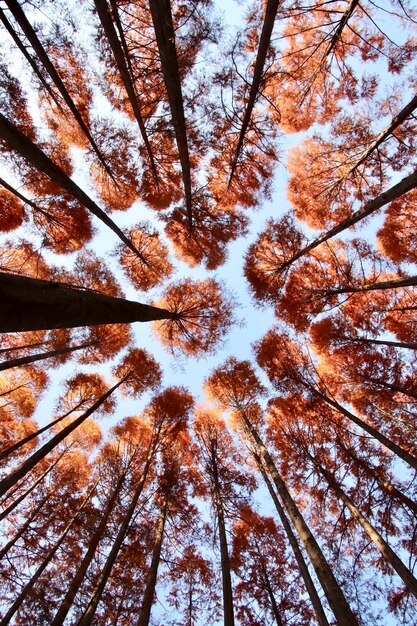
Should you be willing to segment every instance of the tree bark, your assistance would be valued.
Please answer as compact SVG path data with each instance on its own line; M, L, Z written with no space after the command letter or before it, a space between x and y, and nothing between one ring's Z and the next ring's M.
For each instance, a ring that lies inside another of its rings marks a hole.
M107 324L142 322L147 322L152 320L175 319L176 315L166 310L155 307L70 286L66 284L0 272L0 332L15 332Z
M238 141L233 159L228 185L229 189L235 173L240 154L242 150L244 140L259 91L261 83L263 71L278 8L281 0L268 0L265 11L265 15L258 48L252 82L239 136Z
M79 426L104 403L107 398L125 381L127 376L120 380L104 394L85 412L64 428L39 449L35 452L14 471L8 476L0 482L0 497L6 493L13 485L30 471L44 458L60 443Z
M56 164L34 143L22 133L19 129L0 113L0 138L7 142L16 151L27 160L30 164L56 182L76 199L115 233L120 240L126 245L146 264L146 261L126 235L100 207Z
M316 615L319 626L329 626L329 624L319 596L296 538L282 506L274 490L262 463L260 456L255 452L252 453L274 503L280 519L291 547L306 588L307 592Z
M154 598L157 578L157 574L159 565L163 539L168 506L168 495L165 495L162 507L161 508L156 530L156 534L153 548L150 568L147 579L146 585L142 602L140 616L138 622L138 626L148 626L150 620L151 610Z
M0 363L0 371L4 371L15 367L19 367L25 365L42 360L71 353L75 351L83 349L90 346L92 344L90 343L60 348L33 355L26 356L8 360Z
M349 293L357 293L365 291L382 290L394 289L404 287L417 286L417 276L408 276L408 277L370 283L358 286L348 286L335 289L329 289L325 294L335 295Z
M149 0L149 4L157 42L161 63L175 134L181 166L185 197L189 233L191 234L193 225L192 208L191 171L186 126L179 68L175 44L175 35L170 4L170 0Z
M213 441L211 444L211 463L213 475L213 488L215 504L218 521L219 538L221 559L222 581L223 598L224 626L234 626L233 593L232 588L226 530L223 506L221 495L221 490L219 480L216 453Z
M273 460L256 430L244 412L242 416L245 424L253 439L259 455L263 460L270 474L287 512L309 557L321 585L336 619L338 626L359 626L358 622L349 605L321 549L298 508L279 473Z

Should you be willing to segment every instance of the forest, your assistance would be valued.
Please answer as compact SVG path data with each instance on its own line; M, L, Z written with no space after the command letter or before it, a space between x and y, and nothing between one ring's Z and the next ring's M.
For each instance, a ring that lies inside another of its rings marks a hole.
M0 0L0 626L417 626L417 157L417 6L406 0Z

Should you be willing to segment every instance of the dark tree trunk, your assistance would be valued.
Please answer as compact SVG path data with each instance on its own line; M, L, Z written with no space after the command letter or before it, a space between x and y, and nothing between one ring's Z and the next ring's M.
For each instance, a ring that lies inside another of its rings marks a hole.
M81 345L65 347L60 348L33 355L30 355L8 360L0 363L0 371L2 371L25 365L42 360L71 353L75 351L83 349L92 345L87 343Z
M228 185L229 188L235 173L241 151L242 151L244 140L260 88L265 62L278 8L281 0L268 0L265 11L265 15L258 48L252 82L240 132L232 164Z
M170 0L149 0L149 4L153 22L160 58L163 75L168 97L181 166L185 197L189 233L191 234L193 224L192 213L191 171L186 126L179 68L175 44L175 35L170 4Z
M129 323L138 321L145 322L153 320L174 319L176 315L163 309L115 297L105 295L60 283L26 277L14 274L0 273L0 332L16 332L47 329L66 328L104 324Z

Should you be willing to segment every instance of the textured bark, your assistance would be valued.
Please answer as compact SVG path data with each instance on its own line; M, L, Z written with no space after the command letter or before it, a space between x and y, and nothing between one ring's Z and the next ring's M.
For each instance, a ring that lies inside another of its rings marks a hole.
M110 11L106 0L94 0L95 7L109 44L116 62L117 67L140 131L141 136L145 146L155 182L158 184L158 178L156 166L154 158L144 122L142 117L140 104L133 80L132 71L129 62L127 47L123 46L124 42L124 37L120 43L115 29ZM117 19L117 4L112 8L115 13L114 17ZM119 38L123 37L123 31L119 27Z
M168 97L181 166L185 197L189 233L191 234L193 224L192 209L191 171L186 126L179 68L175 44L175 35L170 4L170 0L149 0L149 4L153 22L160 58L163 75Z
M303 579L307 592L316 615L319 626L329 626L329 624L319 596L298 543L293 531L282 506L265 470L260 457L255 451L253 454L255 460L274 503L278 514L293 552L295 558L301 575Z
M60 443L79 426L104 403L107 398L125 381L127 376L119 381L96 401L90 408L59 432L40 448L36 451L8 476L0 482L0 496L4 495L8 490L30 471L44 458Z
M5 0L6 4L27 38L38 57L44 68L49 75L75 119L94 151L101 164L117 185L117 183L99 148L91 134L76 105L64 84L35 31L26 17L22 9L17 0ZM35 73L39 76L39 71Z
M56 553L63 543L66 537L77 520L80 514L87 504L95 489L96 485L89 491L89 492L77 512L72 518L65 528L61 535L52 548L48 552L46 556L29 581L23 588L21 592L4 617L0 622L0 626L6 626L20 607L30 593L31 590L54 557Z
M0 272L0 332L15 332L107 324L142 322L165 319L174 319L175 315L166 310L116 297L109 296L60 283L36 279L13 274Z
M244 422L254 441L259 455L264 462L271 476L285 509L291 520L307 553L339 626L359 626L358 622L349 605L321 549L298 508L279 473L273 460L257 432L245 414L242 415Z
M281 0L268 0L265 11L265 15L258 48L252 82L246 107L242 121L241 128L235 153L233 159L228 185L230 187L235 173L241 151L242 151L244 140L260 88L262 79L263 71L274 25L277 11Z
M28 138L14 125L5 117L0 112L0 138L5 141L34 167L45 174L51 179L58 183L62 188L68 192L115 233L119 239L133 251L144 263L146 261L123 232L103 210L56 164L34 143Z
M221 560L222 580L223 600L224 626L234 626L233 596L231 579L229 558L226 531L222 498L218 472L216 453L213 442L211 445L211 467L213 474L213 485L214 501L217 515Z
M138 622L138 626L149 626L151 611L154 597L161 552L168 506L168 496L165 495L157 524L155 540L153 546L151 563L147 579L146 585L142 602L140 616Z

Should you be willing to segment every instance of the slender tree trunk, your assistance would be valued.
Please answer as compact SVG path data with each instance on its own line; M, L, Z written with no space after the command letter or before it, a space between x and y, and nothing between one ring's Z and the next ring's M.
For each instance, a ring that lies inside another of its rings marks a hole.
M14 444L5 449L1 451L0 456L0 462L6 458L11 454L15 452L31 441L39 436L44 432L48 430L63 420L77 410L77 409L82 403L81 401L79 404L69 411L61 416L57 418L45 426L30 434L25 437Z
M153 175L156 185L158 185L158 176L155 161L141 112L139 100L134 84L127 47L124 40L123 32L120 25L119 29L119 35L121 39L121 44L118 38L106 0L94 0L95 7L114 57L121 78L140 131L141 136L145 146ZM120 24L117 15L117 4L113 9L116 23Z
M339 22L337 27L332 37L325 50L323 57L324 62L334 51L341 37L343 31L352 15L359 4L359 0L350 0L349 4L347 8Z
M346 409L340 404L323 393L313 385L300 380L301 384L309 391L326 402L328 404L378 441L384 446L400 458L414 469L417 470L417 458L409 453L400 446L385 436L379 431L362 420L357 416Z
M55 616L52 621L50 626L62 626L73 603L75 597L82 584L87 571L93 559L99 544L104 534L111 514L115 506L120 493L121 488L125 479L126 473L122 473L108 501L99 523L96 529L91 536L86 553L79 564L76 573L69 586L65 596Z
M376 282L357 286L348 286L335 289L329 289L327 293L331 295L350 293L357 293L365 291L384 290L413 286L417 286L417 276L408 276L408 277Z
M244 140L259 91L266 59L273 29L278 8L281 0L268 0L265 11L265 15L258 48L252 82L239 136L238 141L233 159L228 185L229 189L232 182L243 146Z
M14 471L7 477L0 482L0 497L3 495L24 476L30 471L44 458L60 443L70 434L80 426L89 416L95 412L116 389L126 380L127 376L119 381L104 394L85 412L64 428L39 449L35 452Z
M95 486L90 490L79 509L65 528L63 532L52 548L48 552L46 556L29 581L23 588L21 592L4 617L0 622L0 626L7 626L10 622L13 616L17 611L28 596L32 588L38 581L42 574L54 557L56 553L63 543L66 537L77 520L80 514L87 504L91 497L97 485L93 485Z
M53 469L64 455L67 451L63 451L58 457L38 478L24 493L19 496L5 509L0 513L0 522L8 516L28 495L40 484Z
M40 501L27 518L25 522L20 529L5 545L0 551L0 561L5 557L8 552L25 533L29 528L31 524L46 503L51 497L51 492L48 492L44 498Z
M373 543L378 549L383 557L397 573L412 594L417 598L417 580L389 545L380 534L360 511L335 479L331 472L324 468L317 459L312 456L306 449L305 453L316 469L326 480L336 495L348 508L353 518L357 520Z
M308 555L336 619L338 626L359 626L358 622L349 605L320 547L298 508L279 473L273 460L257 432L244 412L241 412L244 422L255 443L259 455L265 463L283 503L284 507L290 518Z
M291 547L306 588L307 592L316 615L319 626L329 626L329 624L319 596L296 538L282 506L262 464L260 456L255 452L252 453L274 503L280 519Z
M218 473L216 451L214 447L214 443L211 443L211 463L213 475L214 498L218 521L218 525L221 561L223 598L224 626L234 626L233 592L232 588L227 540L224 512Z
M257 551L260 564L260 568L262 575L267 591L268 595L271 605L271 610L273 614L277 626L284 626L283 622L280 615L278 607L269 577L262 553L257 543L256 544Z
M83 349L92 345L90 343L80 345L60 348L53 350L48 351L38 354L26 356L8 360L0 363L0 371L2 371L16 367L18 367L35 362L46 359L71 353L75 351Z
M360 467L364 471L366 475L371 477L376 480L381 490L391 498L395 499L400 502L405 506L413 513L417 516L417 503L403 493L394 485L388 480L386 480L380 476L377 470L372 466L359 457L357 455L352 449L348 447L337 436L336 441L338 446L353 463Z
M166 319L177 319L177 315L169 311L148 305L73 287L66 284L0 272L0 332L17 332L33 330L44 330L106 324L141 322Z
M51 78L62 97L91 146L94 152L106 171L111 177L117 186L117 183L99 148L91 134L76 105L64 84L56 69L39 39L35 31L26 17L20 5L17 0L5 0L6 4L27 38L42 64L42 65Z
M159 566L166 519L168 507L168 495L165 494L158 521L156 530L156 534L152 554L152 558L141 607L140 616L138 622L138 626L148 626L149 624L152 606L154 598L156 585L158 568Z
M401 393L405 395L414 399L417 399L417 394L406 388L401 385L397 385L383 380L370 377L366 380L364 380L364 384L368 381L374 384L388 389L394 393Z
M292 265L295 261L304 256L323 243L344 231L353 226L361 220L367 217L380 208L393 201L417 187L417 169L413 173L406 177L386 191L382 193L372 200L368 202L360 209L352 213L352 215L330 229L315 239L285 262L277 266L277 272L280 273Z
M105 212L57 165L34 143L27 137L21 133L19 129L0 113L0 137L4 140L33 166L40 171L56 182L76 199L115 233L119 239L133 251L135 255L145 262L147 262L138 251L130 240Z
M188 230L191 235L193 225L192 208L191 171L186 126L179 68L175 44L175 35L170 4L170 0L149 0L149 4L157 42L163 75L168 97L181 166L185 197L185 201L188 220Z
M90 626L94 617L98 604L122 545L125 538L140 496L146 481L157 442L155 442L147 458L141 478L120 526L117 535L101 572L95 584L87 606L77 624L77 626Z
M362 337L354 338L346 336L342 339L351 343L365 344L375 345L379 345L391 347L395 347L405 349L417 350L417 342L404 342L385 340L371 339Z

